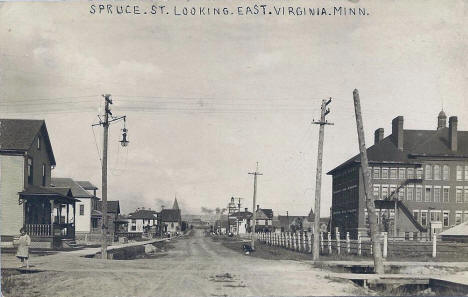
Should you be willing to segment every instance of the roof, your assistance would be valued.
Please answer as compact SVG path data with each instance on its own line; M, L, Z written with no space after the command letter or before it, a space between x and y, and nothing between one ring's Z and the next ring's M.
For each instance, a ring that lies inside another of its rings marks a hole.
M0 151L15 151L26 152L31 148L37 135L42 132L51 164L52 165L56 165L56 163L49 137L44 120L11 119L0 119Z
M157 217L158 213L156 211L152 210L142 209L140 209L128 215L129 220L130 219L157 219Z
M176 209L163 209L160 214L162 222L179 222L181 219L181 215L180 210Z
M76 181L76 183L78 183L83 189L88 190L98 190L98 188L90 182L88 181Z
M420 162L414 157L459 157L468 158L468 131L457 131L457 140L458 142L457 151L450 150L449 133L449 128L445 127L438 130L404 130L403 139L403 149L401 152L395 144L391 135L387 136L380 142L368 148L367 152L369 163L383 163L387 162L398 163L413 163L417 164ZM358 154L331 170L327 174L332 175L338 170L360 162L360 155Z
M60 187L50 187L34 186L30 186L21 192L19 192L20 196L24 197L39 196L47 196L52 199L62 199L68 201L80 201L80 200L73 198L72 195L70 188Z
M119 214L120 212L120 207L119 200L115 200L117 201L107 201L107 212L110 213L115 213ZM101 210L102 210L102 201L98 201L98 209Z
M51 187L65 187L70 188L72 193L73 197L86 198L91 198L95 197L88 192L74 180L70 178L51 178Z
M252 213L247 211L243 211L239 212L236 212L231 214L231 215L229 216L234 217L241 220L246 219L250 219L252 217Z
M263 213L263 216L257 217L261 219L264 218L272 219L273 217L273 213L272 209L260 209L260 211L257 211L257 214L261 213L259 212Z
M464 236L468 237L468 221L463 223L462 223L444 231L439 234L439 235L444 236Z

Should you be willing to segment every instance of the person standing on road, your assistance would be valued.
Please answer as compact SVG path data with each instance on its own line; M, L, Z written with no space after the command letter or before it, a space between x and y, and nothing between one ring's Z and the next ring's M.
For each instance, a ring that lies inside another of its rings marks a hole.
M24 263L26 260L26 267L29 268L29 247L31 243L31 239L24 228L21 228L20 232L21 234L18 241L18 247L16 255L21 261L22 264L21 267L24 267Z

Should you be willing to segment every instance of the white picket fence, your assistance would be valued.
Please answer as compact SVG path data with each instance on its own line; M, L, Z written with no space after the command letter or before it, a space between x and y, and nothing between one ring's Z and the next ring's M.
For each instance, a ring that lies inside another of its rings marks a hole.
M357 240L351 240L348 232L343 240L339 232L337 232L333 240L330 232L320 232L320 253L323 255L330 255L335 254L339 255L344 254L354 254L359 256L364 255L372 255L372 242L367 238L364 239L359 233ZM312 253L313 241L313 234L310 232L285 232L279 233L261 232L256 234L257 240L266 245L285 248L291 250L304 253ZM388 254L388 247L389 245L387 233L383 232L379 237L380 237L383 258L386 258ZM431 241L423 240L418 246L422 246L421 244L427 246L432 244L432 256L434 259L437 255L437 236L434 234ZM398 243L392 242L392 244L403 244L402 242Z

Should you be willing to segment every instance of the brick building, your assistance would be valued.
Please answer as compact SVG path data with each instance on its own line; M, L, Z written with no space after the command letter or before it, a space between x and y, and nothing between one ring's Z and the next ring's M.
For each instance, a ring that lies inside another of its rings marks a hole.
M374 144L367 151L371 173L372 188L378 213L379 229L393 234L409 237L420 232L438 232L468 220L468 131L457 131L458 117L452 116L449 120L449 127L446 126L447 118L442 110L437 119L437 130L408 130L403 128L404 117L398 116L392 122L392 133L385 138L383 127L375 131ZM342 233L349 231L355 237L358 231L368 232L368 220L361 169L360 158L358 154L327 173L333 177L332 211L332 229L338 227Z

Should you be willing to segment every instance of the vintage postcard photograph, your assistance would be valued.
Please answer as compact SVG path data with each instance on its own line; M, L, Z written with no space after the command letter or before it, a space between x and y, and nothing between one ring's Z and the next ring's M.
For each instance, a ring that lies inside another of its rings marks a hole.
M429 0L397 1L392 0L51 0L47 1L0 1L0 220L1 296L387 296L468 296L468 2L464 0L443 1Z

